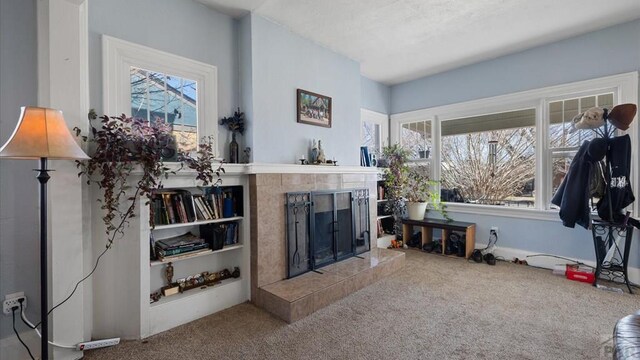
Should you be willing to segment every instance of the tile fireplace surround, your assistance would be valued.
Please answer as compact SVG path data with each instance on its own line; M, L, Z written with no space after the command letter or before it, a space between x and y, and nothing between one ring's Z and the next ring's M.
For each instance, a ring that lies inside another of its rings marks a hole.
M311 272L287 280L285 195L287 192L368 188L370 196L370 225L372 242L375 247L377 206L376 202L377 186L377 172L363 173L262 173L250 175L249 179L250 191L251 235L251 302L288 322L293 322L374 282L402 267L404 263L404 254L396 251L374 248L358 257L351 258L319 269L322 274Z

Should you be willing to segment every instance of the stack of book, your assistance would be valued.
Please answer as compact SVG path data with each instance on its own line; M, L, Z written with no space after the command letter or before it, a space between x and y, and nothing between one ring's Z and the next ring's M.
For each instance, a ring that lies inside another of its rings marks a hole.
M193 199L189 191L181 190L179 191L166 191L158 192L154 195L153 200L151 205L153 208L154 223L157 225L173 224L178 223L186 223L195 221L196 217L194 212Z
M201 195L194 195L193 199L196 211L196 215L199 220L206 220L226 218L232 217L236 215L235 209L237 200L234 196L233 191L228 191L218 189Z
M206 252L210 252L209 244L203 239L190 233L189 233L179 236L155 241L155 254L158 260L167 261L186 256L190 256L196 253Z

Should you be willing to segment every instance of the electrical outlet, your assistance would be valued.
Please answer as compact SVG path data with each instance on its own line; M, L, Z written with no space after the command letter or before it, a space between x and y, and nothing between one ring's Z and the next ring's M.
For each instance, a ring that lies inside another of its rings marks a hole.
M6 295L3 304L3 313L6 315L12 315L12 307L18 307L19 312L20 304L19 300L23 298L22 306L25 310L27 306L27 301L26 297L23 292L17 292L15 293Z
M496 226L492 226L490 229L490 234L494 232L495 232L496 237L497 236L499 232L499 228Z
M109 339L99 340L93 341L80 343L76 345L76 349L82 351L86 350L90 350L104 347L108 347L118 345L120 341L120 338L113 338Z

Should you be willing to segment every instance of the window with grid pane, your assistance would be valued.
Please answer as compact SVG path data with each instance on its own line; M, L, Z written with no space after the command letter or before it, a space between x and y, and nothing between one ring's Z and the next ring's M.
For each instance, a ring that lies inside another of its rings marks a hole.
M410 157L415 160L425 159L429 159L432 145L431 136L431 121L427 120L425 121L419 121L401 124L400 131L400 144L411 152Z
M550 204L550 199L557 190L568 171L571 163L581 144L585 141L591 140L597 136L596 131L591 129L574 129L572 125L573 118L593 107L599 107L611 109L614 105L614 93L603 93L575 98L570 98L553 101L548 104L549 113L547 115L549 120L548 135L549 152L550 160L551 188L551 196L546 200L551 208L557 208L557 206Z
M194 80L139 68L131 66L130 71L131 97L131 113L133 117L154 121L159 119L172 125L172 132L175 137L178 148L185 152L197 151L198 137L197 85Z

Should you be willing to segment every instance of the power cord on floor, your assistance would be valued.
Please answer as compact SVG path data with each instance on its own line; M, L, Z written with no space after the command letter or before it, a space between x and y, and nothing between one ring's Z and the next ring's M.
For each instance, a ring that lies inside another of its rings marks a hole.
M36 360L35 359L29 348L24 341L23 341L15 327L15 311L18 309L17 306L13 306L11 310L12 310L12 320L13 330L19 341L27 351L29 355L32 360Z
M549 257L556 258L568 261L570 261L578 265L589 267L594 269L596 268L592 266L576 260L569 258L555 255L547 254L534 254L532 255L527 255L526 258L535 257Z

